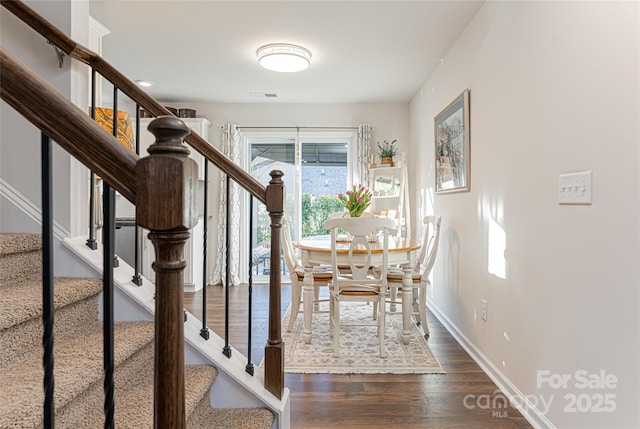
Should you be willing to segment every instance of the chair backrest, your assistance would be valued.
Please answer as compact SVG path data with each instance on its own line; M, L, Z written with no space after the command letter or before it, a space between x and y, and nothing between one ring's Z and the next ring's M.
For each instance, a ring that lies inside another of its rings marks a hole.
M372 249L368 237L382 230L382 236L375 239L382 241L382 268L383 274L379 278L386 282L388 259L388 251L389 233L395 229L395 224L393 220L389 219L371 217L359 218L334 218L327 220L324 224L324 228L331 231L331 251L334 281L340 278L340 267L344 267L344 260L339 266L337 257L338 251L338 245L337 241L339 229L343 229L352 236L348 249L348 268L351 273L351 281L343 282L346 284L365 281L367 284L376 283L371 281L369 274L372 263Z
M283 254L287 268L290 274L295 272L298 265L298 260L292 238L291 233L291 218L288 214L284 214L282 219L281 238L282 238L281 243Z
M426 281L433 267L437 253L439 242L441 220L441 216L426 216L423 220L424 230L421 253L418 259L417 271L420 272L422 279Z

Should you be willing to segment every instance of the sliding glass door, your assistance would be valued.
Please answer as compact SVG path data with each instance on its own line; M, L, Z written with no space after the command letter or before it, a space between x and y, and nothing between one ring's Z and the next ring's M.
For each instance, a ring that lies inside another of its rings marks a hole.
M330 142L302 142L301 147L302 152L301 175L301 199L299 204L301 209L299 236L304 237L319 235L326 233L322 225L332 212L342 211L342 205L337 198L338 193L344 193L347 188L348 178L347 147L343 142L334 143Z
M325 234L322 223L334 212L343 210L337 199L337 194L345 191L351 182L349 171L349 152L352 145L353 132L323 132L309 133L245 133L245 141L248 169L255 178L266 186L270 179L269 173L273 170L280 170L284 172L285 189L285 211L292 219L292 236L296 241L301 237ZM268 213L262 204L254 204L253 218L250 223L253 232L252 257L254 264L254 278L258 280L269 274L270 238L270 219ZM283 273L287 273L286 267L282 264Z
M255 137L248 140L249 166L249 172L261 183L266 186L271 179L270 172L274 170L281 170L284 174L283 178L285 183L285 211L293 220L296 215L296 201L298 200L296 178L296 146L295 139L284 137ZM270 225L271 221L268 212L263 204L254 204L253 217L249 223L252 230L251 256L254 264L254 276L265 276L269 275L270 259L270 242L271 232ZM255 280L263 280L259 277Z

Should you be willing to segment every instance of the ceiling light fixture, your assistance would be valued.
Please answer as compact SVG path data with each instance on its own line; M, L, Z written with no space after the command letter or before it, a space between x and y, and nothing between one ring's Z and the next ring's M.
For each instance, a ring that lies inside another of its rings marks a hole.
M145 87L149 87L153 85L154 84L150 81L142 80L136 80L136 83L140 86Z
M277 44L271 44L260 47L256 52L259 64L264 68L268 70L280 72L297 72L307 69L310 65L311 55L310 51L300 46L291 44L279 43Z

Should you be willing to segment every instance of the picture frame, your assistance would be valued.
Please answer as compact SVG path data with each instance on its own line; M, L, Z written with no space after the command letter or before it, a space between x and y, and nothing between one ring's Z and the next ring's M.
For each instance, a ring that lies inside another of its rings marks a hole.
M470 89L466 89L457 97L434 118L435 173L436 193L448 193L470 191L470 124L469 107Z
M374 196L394 196L394 175L393 174L389 175L376 175L374 181L374 187L373 192Z

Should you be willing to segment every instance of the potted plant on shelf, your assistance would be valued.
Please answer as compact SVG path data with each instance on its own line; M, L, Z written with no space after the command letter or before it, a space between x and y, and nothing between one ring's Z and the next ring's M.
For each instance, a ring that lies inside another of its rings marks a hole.
M380 155L381 164L389 164L392 166L394 165L393 158L398 152L398 149L395 147L396 139L392 140L394 141L389 142L386 140L384 140L384 143L377 142L378 151L379 157Z

